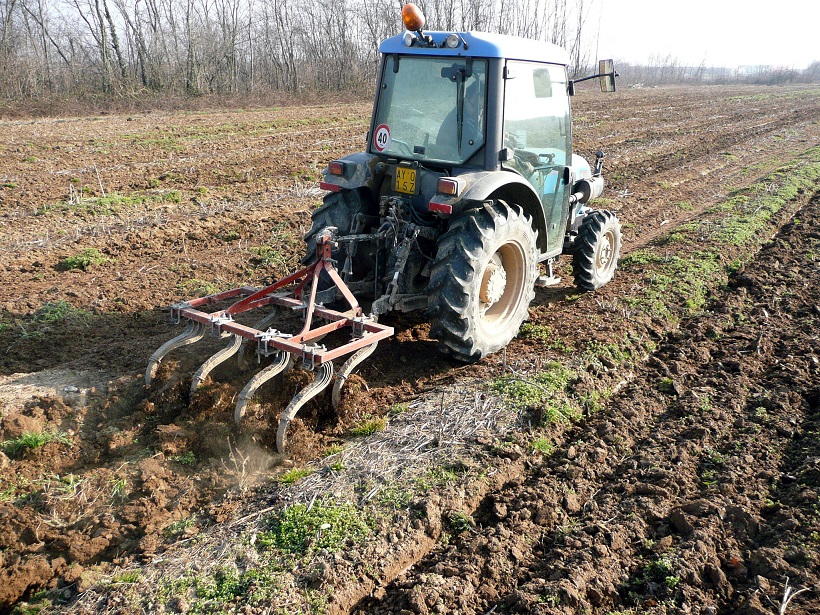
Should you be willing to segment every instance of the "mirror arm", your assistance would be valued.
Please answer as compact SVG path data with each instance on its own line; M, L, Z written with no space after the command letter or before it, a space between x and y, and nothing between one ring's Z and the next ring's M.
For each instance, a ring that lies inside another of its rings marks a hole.
M577 83L593 79L602 77L607 76L619 77L620 76L618 72L612 73L606 73L598 74L578 79L573 80L572 83Z

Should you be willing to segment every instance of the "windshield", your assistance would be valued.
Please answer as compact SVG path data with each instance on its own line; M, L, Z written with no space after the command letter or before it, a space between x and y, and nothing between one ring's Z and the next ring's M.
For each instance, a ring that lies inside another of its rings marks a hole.
M487 62L483 60L418 56L391 56L386 58L376 115L375 127L370 145L371 152L422 161L431 161L455 165L462 164L484 145L484 135Z

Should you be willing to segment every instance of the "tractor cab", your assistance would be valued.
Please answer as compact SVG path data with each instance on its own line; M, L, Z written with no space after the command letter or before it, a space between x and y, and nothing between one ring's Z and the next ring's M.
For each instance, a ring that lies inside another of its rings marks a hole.
M411 207L414 220L433 226L496 198L519 204L532 219L538 232L539 261L559 256L582 206L580 202L573 213L570 202L578 181L592 179L591 167L582 157L573 155L570 97L573 86L567 75L568 53L555 44L484 32L423 32L424 18L415 6L407 3L401 12L407 32L384 40L380 47L382 58L366 152L331 163L321 186L329 190L356 188L364 178L375 199L391 196L404 199ZM601 179L593 190L599 194L604 184Z

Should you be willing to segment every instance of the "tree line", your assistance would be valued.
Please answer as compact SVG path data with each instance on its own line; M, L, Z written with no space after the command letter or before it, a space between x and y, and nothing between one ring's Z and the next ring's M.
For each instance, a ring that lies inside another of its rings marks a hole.
M245 94L274 91L298 95L303 92L370 92L375 75L380 40L403 31L400 18L401 0L0 0L0 99L17 100L52 95ZM568 49L577 69L589 63L589 42L596 35L587 24L593 0L418 0L431 29L493 31L553 42Z
M694 84L730 84L735 83L761 85L780 85L798 83L820 83L820 61L815 61L803 70L777 66L743 66L734 68L722 67L711 67L704 64L693 66L683 64L671 55L655 55L650 57L646 63L638 64L619 62L616 66L623 83L635 86L645 85Z
M378 44L385 38L402 31L400 9L405 0L0 0L0 100L14 101L53 96L146 98L171 95L189 96L282 93L293 95L345 92L360 96L371 93L378 62ZM591 69L598 37L597 11L599 0L416 0L427 16L429 28L448 31L492 31L552 42L568 50L575 75ZM680 66L675 58L656 56L644 65L618 63L623 83L748 82L777 83L820 80L820 62L803 71L769 69L742 75L728 69Z

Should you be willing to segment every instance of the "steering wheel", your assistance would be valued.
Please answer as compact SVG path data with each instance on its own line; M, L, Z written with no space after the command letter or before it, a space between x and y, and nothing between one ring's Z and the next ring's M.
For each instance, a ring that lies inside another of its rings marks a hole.
M522 149L514 149L514 158L518 160L520 163L524 163L529 165L535 167L541 166L542 163L538 155L530 151Z
M393 144L398 144L407 154L412 155L414 154L413 149L405 142L394 138L392 141Z

